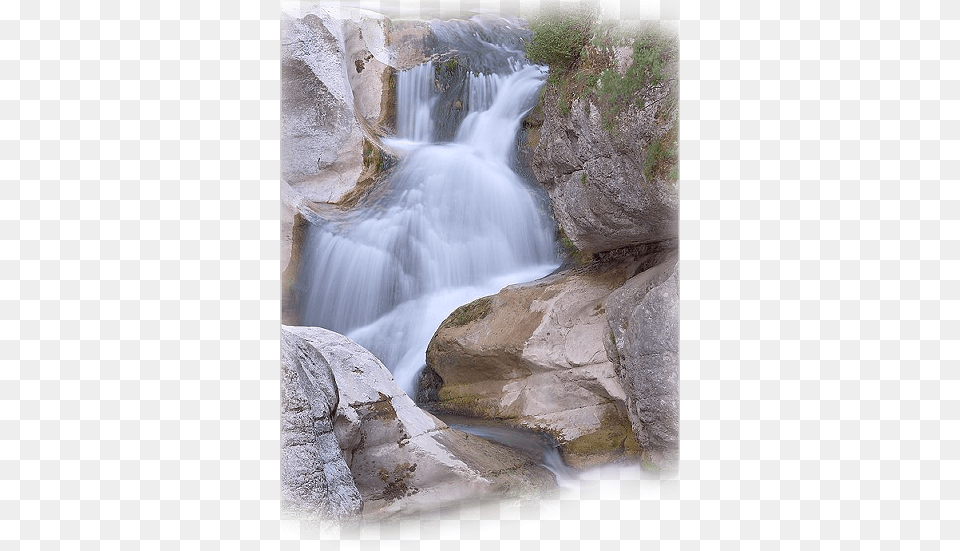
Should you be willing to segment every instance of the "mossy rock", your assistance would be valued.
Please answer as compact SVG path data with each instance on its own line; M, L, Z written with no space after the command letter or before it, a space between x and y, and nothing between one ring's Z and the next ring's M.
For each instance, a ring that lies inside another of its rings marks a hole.
M461 327L470 323L484 318L490 313L491 309L492 297L488 296L477 299L470 303L461 306L454 310L441 325L441 327Z
M436 407L437 411L449 414L471 417L490 418L497 418L497 411L493 408L483 403L485 398L478 395L458 395L455 390L447 387L440 387L438 394L439 401Z
M564 460L575 467L590 466L596 464L606 463L616 459L641 456L641 450L628 419L620 416L615 413L610 413L605 418L599 429L562 444L561 449Z

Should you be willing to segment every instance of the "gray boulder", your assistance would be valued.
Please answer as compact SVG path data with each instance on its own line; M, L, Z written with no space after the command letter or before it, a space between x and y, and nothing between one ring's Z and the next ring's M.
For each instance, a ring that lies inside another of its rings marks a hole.
M664 33L662 80L630 83L636 87L629 102L615 102L603 94L604 79L594 86L578 86L581 77L599 71L596 63L605 63L624 76L633 64L632 47L615 47L613 60L598 62L608 56L588 44L572 77L560 76L561 84L547 84L541 102L525 121L527 132L524 151L534 177L549 193L558 225L578 249L590 254L677 238L678 232L678 192L671 161L677 133L676 84L676 41ZM551 71L562 70L552 66Z
M609 357L617 365L617 372L627 396L628 411L637 440L644 452L644 458L662 471L673 471L676 467L679 443L678 350L678 283L677 258L675 253L665 261L633 277L619 289L610 294L604 302L609 330L605 343Z
M326 359L309 343L294 333L282 331L282 361L281 365L282 403L281 463L282 473L281 501L285 511L296 517L314 520L345 520L359 515L362 507L360 494L342 454L334 429L334 422L339 403L339 393L334 376Z

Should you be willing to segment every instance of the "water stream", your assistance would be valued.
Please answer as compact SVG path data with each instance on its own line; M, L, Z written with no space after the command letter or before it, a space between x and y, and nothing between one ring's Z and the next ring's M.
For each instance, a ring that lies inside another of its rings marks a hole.
M430 62L397 75L397 137L384 141L401 159L387 180L388 190L375 202L339 220L315 225L308 230L298 283L303 325L321 326L346 335L381 358L405 393L415 397L416 376L425 364L425 349L438 326L455 308L479 297L495 293L505 285L537 279L553 271L559 265L552 221L531 187L511 168L515 163L517 134L523 117L535 104L546 77L543 67L529 64L518 51L488 43L461 22L443 31L454 38L459 33L492 48L482 53L485 65L498 67L486 74L468 74L459 108L466 111L452 141L438 141L435 118L456 108L442 103L437 78L440 67Z
M539 462L554 474L559 485L566 486L577 479L578 472L564 464L556 444L546 435L523 429L506 426L495 421L441 414L439 418L452 428L507 446Z

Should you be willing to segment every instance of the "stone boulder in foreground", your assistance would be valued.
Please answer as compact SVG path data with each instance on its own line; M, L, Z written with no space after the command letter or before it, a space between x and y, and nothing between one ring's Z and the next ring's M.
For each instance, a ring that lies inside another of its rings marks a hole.
M330 366L314 347L293 333L283 330L281 372L282 394L282 434L281 438L282 504L286 512L300 518L315 520L345 520L358 516L362 508L361 498L334 432L334 424L339 404L339 392Z
M650 247L590 266L564 271L531 283L508 286L495 295L482 298L455 311L439 328L427 349L427 369L421 381L421 398L439 411L490 419L549 433L559 442L563 460L573 467L582 468L617 461L647 459L659 468L664 465L647 451L668 449L678 409L674 400L661 407L661 400L676 397L676 288L658 287L658 294L650 294L646 303L633 295L647 291L660 273L676 265L675 249ZM651 306L646 310L631 307L632 299ZM646 342L650 334L659 336L658 345ZM616 324L618 334L612 333L611 324Z
M427 382L433 377L437 410L490 419L549 433L558 441L564 460L573 467L587 467L634 455L639 452L626 410L625 393L603 345L604 334L608 331L603 301L632 275L636 266L624 262L615 270L599 272L584 268L565 271L532 283L508 286L496 295L485 297L458 309L441 325L427 349Z
M382 519L400 514L407 515L443 508L458 502L534 495L541 491L555 487L556 481L552 473L529 458L510 449L447 427L442 421L418 408L408 396L399 389L388 370L369 352L342 335L320 328L283 326L284 342L309 351L317 363L326 366L335 378L340 401L334 420L334 431L363 502L363 518Z

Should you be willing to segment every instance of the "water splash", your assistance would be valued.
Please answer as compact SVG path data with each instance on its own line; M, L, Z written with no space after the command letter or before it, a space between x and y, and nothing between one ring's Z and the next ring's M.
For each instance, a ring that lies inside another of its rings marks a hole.
M541 278L558 266L552 222L536 201L532 191L511 168L518 129L525 113L533 106L546 77L542 67L514 62L505 74L468 75L467 97L462 100L467 113L453 143L436 143L430 114L436 99L433 64L428 63L398 75L398 138L384 142L403 154L389 181L389 191L378 202L338 222L312 226L306 240L298 283L303 324L324 327L345 334L378 356L393 373L402 390L413 396L417 373L424 366L426 346L438 326L457 306L500 290L504 285Z

